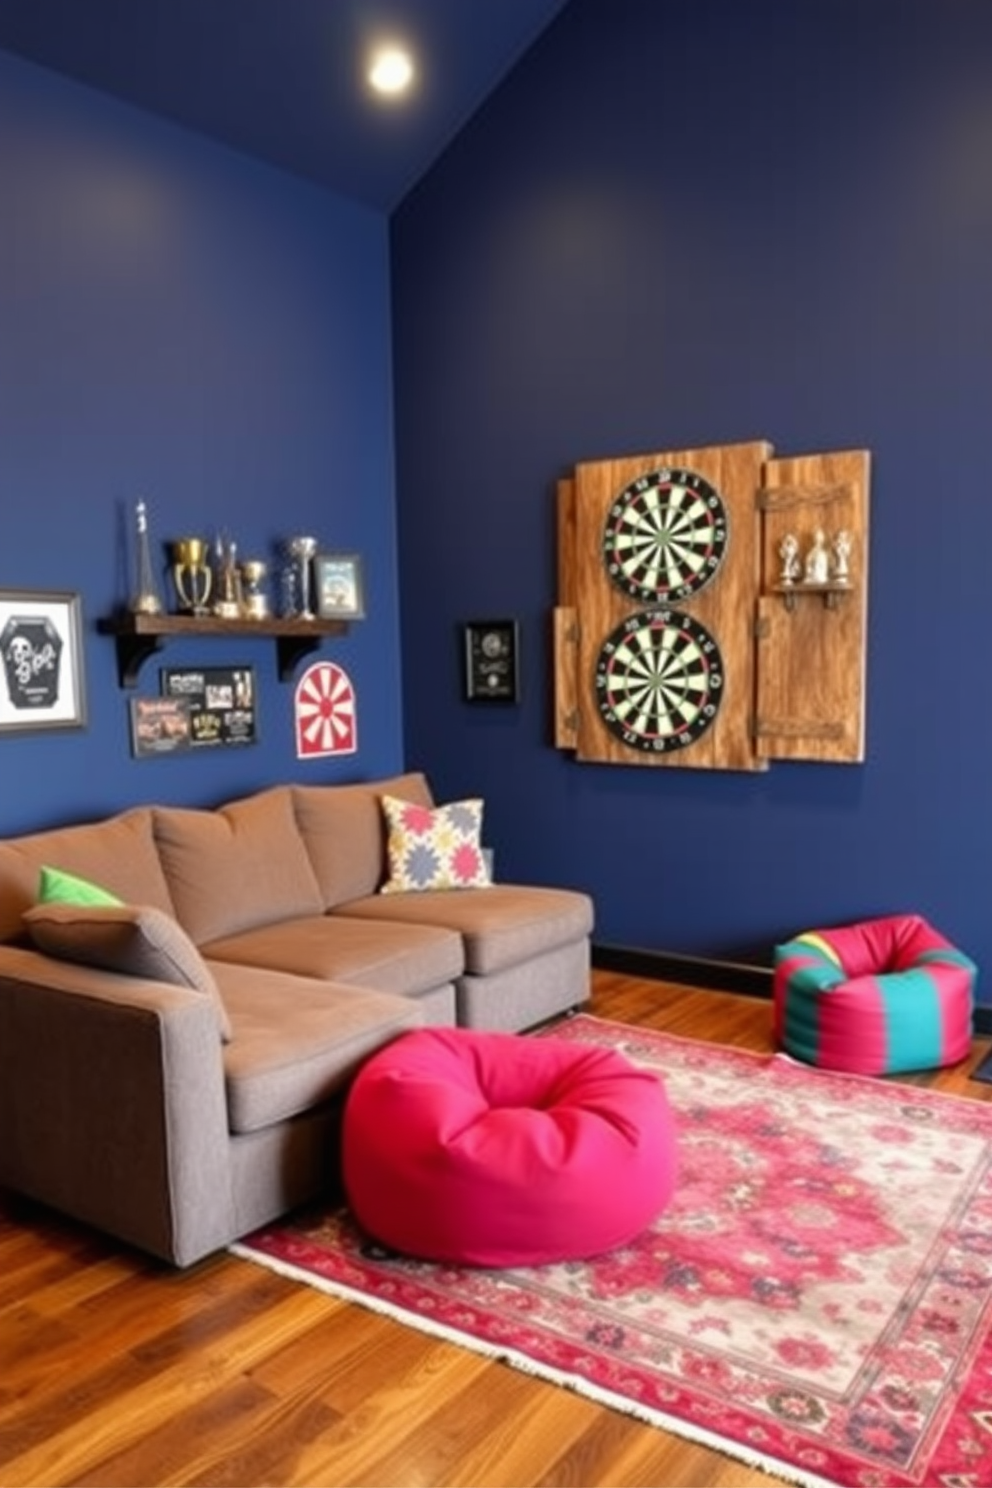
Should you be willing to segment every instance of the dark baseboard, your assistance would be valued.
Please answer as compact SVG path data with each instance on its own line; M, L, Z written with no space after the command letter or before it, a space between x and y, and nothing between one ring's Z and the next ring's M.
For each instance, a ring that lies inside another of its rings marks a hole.
M772 993L772 968L667 952L599 944L592 947L592 965L597 968L655 980L669 981L684 985L761 997L770 997ZM977 1035L992 1036L992 1006L984 1005L975 1009L974 1026Z
M772 972L770 968L666 952L597 944L592 946L592 963L594 967L655 980L664 980L714 990L719 990L770 998L772 991Z

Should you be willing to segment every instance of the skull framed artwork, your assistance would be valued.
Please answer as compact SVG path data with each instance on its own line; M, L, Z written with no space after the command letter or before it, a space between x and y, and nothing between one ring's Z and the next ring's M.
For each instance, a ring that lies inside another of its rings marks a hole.
M76 593L0 589L0 733L35 730L84 728L87 723L82 643L81 600Z

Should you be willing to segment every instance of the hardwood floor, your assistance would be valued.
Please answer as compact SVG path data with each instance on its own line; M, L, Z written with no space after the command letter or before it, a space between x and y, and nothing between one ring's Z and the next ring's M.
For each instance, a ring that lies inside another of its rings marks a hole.
M778 1480L490 1359L406 1327L225 1254L179 1274L10 1195L0 1198L0 1486L27 1485L246 1485L374 1485L378 1488L522 1488L651 1485L656 1488L768 1488ZM597 971L591 1011L600 1016L756 1050L771 1049L769 1002ZM992 1088L967 1078L990 1044L983 1038L965 1065L912 1080L958 1096L992 1101Z

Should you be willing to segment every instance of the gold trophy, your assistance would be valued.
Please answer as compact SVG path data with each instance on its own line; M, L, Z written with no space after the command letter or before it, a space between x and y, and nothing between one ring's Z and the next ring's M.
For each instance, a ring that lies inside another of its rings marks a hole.
M208 545L202 538L186 537L172 543L173 555L172 573L180 611L194 615L208 614L208 604L212 587L212 571L208 561Z

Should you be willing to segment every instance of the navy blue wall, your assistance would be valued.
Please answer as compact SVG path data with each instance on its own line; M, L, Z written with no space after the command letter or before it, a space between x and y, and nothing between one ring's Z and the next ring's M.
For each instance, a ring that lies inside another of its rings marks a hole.
M0 587L76 591L82 595L89 718L87 731L0 735L0 835L101 813L142 799L211 803L284 778L359 778L393 771L402 761L397 608L387 225L384 218L0 52ZM255 638L173 642L142 671L140 692L156 693L159 665L254 665L259 685L259 744L140 762L130 756L126 695L117 686L113 642L96 634L96 621L125 599L134 583L120 551L138 495L148 500L158 559L169 537L228 528L243 554L272 558L274 545L292 532L311 531L327 546L363 553L370 618L318 653L340 661L358 690L359 754L330 761L297 762L292 727L292 688L276 681L274 642Z
M392 235L405 720L408 757L425 761L449 793L482 792L501 877L579 884L595 894L600 942L766 963L775 940L801 928L901 910L922 912L987 967L992 966L990 729L992 492L992 170L992 7L984 0L879 0L574 0L393 218ZM578 460L767 437L781 455L866 446L874 457L866 763L861 765L776 764L762 776L582 764L551 747L550 613L556 597L553 486ZM518 709L476 708L461 701L459 622L514 615L522 622L524 700Z

